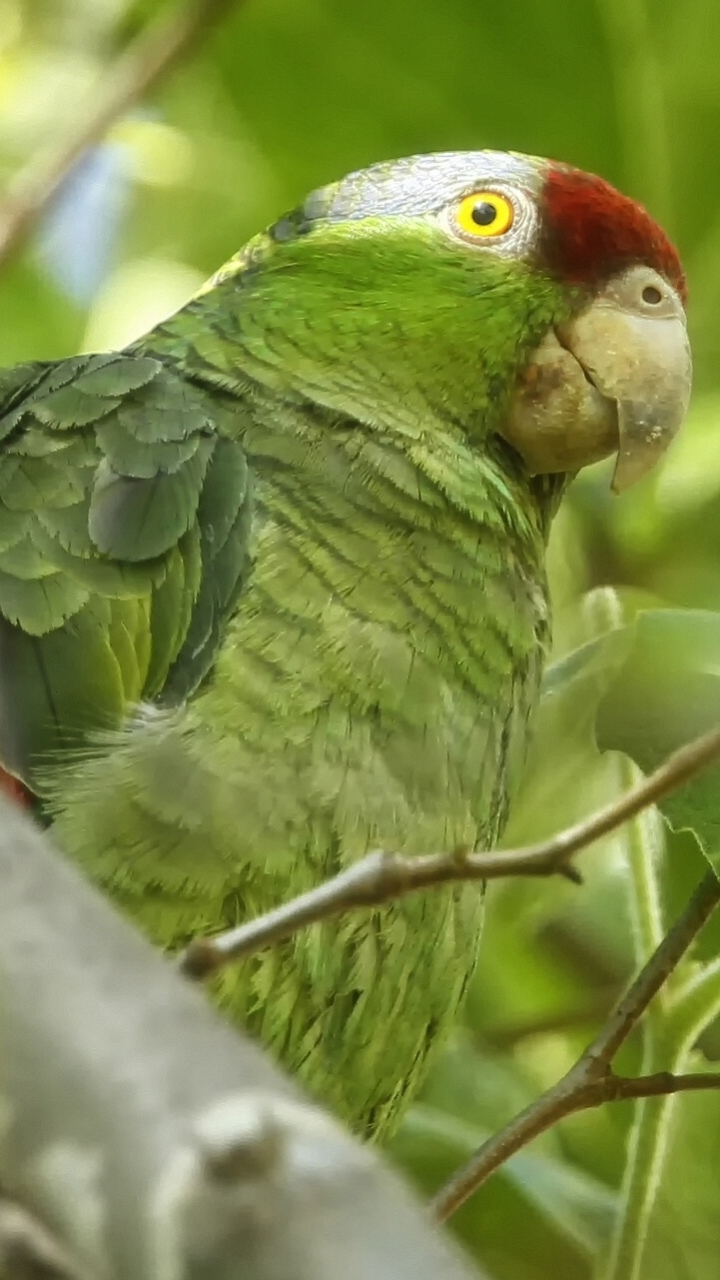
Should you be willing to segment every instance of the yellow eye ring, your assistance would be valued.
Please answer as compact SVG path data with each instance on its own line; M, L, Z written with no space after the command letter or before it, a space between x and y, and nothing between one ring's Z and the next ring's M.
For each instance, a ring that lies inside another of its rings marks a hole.
M495 238L507 232L513 224L514 216L514 209L509 199L499 193L490 191L479 191L466 196L460 202L455 212L455 216L458 227L466 236L474 238Z

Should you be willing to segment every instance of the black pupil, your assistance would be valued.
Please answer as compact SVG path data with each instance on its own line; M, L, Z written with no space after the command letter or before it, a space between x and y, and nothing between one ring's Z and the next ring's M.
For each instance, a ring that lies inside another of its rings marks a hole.
M472 219L477 225L485 227L490 225L497 218L497 210L495 206L489 202L483 201L479 201L474 207L471 215Z

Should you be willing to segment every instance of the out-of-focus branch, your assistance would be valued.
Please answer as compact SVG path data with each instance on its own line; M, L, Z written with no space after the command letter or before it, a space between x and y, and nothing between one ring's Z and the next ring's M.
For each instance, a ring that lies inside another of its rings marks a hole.
M199 989L184 981L15 807L0 801L0 1235L0 1272L5 1280L152 1280L167 1275L191 1280L331 1280L346 1274L357 1280L470 1280L477 1274L441 1234L378 1153L352 1139L332 1117L305 1098L258 1047L224 1022Z
M18 249L39 216L48 205L84 151L98 142L116 120L142 99L186 56L193 54L205 33L242 0L197 0L165 13L136 38L101 75L98 89L80 104L74 122L62 136L32 158L11 182L0 201L0 265Z
M41 1222L16 1201L0 1196L0 1274L4 1280L86 1280L82 1273L55 1238Z
M701 882L686 909L614 1008L598 1035L566 1076L484 1143L438 1193L432 1206L440 1220L447 1220L502 1163L537 1136L570 1114L610 1101L653 1096L698 1089L720 1089L720 1072L679 1075L663 1072L633 1079L618 1077L612 1071L612 1061L655 995L679 962L694 938L720 902L720 880L710 871Z
M372 853L332 879L257 918L213 938L199 938L192 943L181 958L181 966L186 975L202 979L235 959L265 948L307 926L354 909L376 907L403 896L452 882L483 881L507 877L562 875L578 883L581 876L569 863L572 856L654 803L673 792L720 757L720 727L677 750L656 771L616 801L577 824L538 844L500 852L474 852L462 850L417 857L408 857L383 851Z
M611 990L598 992L583 1005L541 1013L513 1022L500 1022L496 1025L484 1028L477 1038L480 1047L490 1047L495 1050L508 1051L529 1039L591 1027L606 1017L611 1009L617 991L617 986Z

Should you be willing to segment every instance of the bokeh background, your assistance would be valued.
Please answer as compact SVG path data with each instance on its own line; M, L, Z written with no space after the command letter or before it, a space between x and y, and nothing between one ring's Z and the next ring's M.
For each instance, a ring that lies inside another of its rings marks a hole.
M374 161L420 151L495 146L557 157L601 174L646 204L678 243L688 271L696 386L689 423L657 475L621 498L610 497L608 466L593 467L575 482L554 528L550 555L558 659L601 627L606 598L585 594L608 583L620 588L623 606L720 611L720 7L715 0L462 0L363 0L247 0L146 100L115 124L103 143L85 155L22 251L1 270L0 364L123 345L179 306L249 235L298 202L309 189ZM552 882L502 885L489 894L488 927L465 1018L392 1150L423 1187L432 1188L488 1134L560 1076L588 1040L633 967L633 927L627 883L626 835L585 854L583 888ZM456 1227L489 1277L499 1280L586 1280L602 1274L623 1172L630 1103L575 1116L509 1163L456 1218ZM72 118L85 92L117 53L159 11L159 5L121 0L0 0L0 179L3 185ZM638 1280L712 1280L720 1275L720 1107L714 1095L679 1102ZM537 748L508 840L537 838L578 816L628 783L627 764L593 746L590 717L551 708L540 717ZM700 855L691 841L680 880L657 853L667 912L699 873ZM712 1027L700 1043L705 1059L720 1057L720 1036ZM638 1070L641 1050L637 1037L622 1060L626 1070Z

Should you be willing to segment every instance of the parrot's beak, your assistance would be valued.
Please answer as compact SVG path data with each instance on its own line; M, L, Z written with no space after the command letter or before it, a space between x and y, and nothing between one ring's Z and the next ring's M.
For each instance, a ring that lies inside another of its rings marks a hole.
M618 493L625 490L651 470L677 433L687 410L691 389L692 367L683 304L671 285L653 269L638 265L612 278L583 311L547 336L534 353L511 402L504 436L522 455L531 473L572 472L617 452L612 488Z
M594 387L617 407L619 449L611 488L621 493L649 472L665 451L682 424L691 392L692 366L683 305L675 290L654 270L639 265L612 279L591 305L565 327L559 336L563 345L573 355Z

